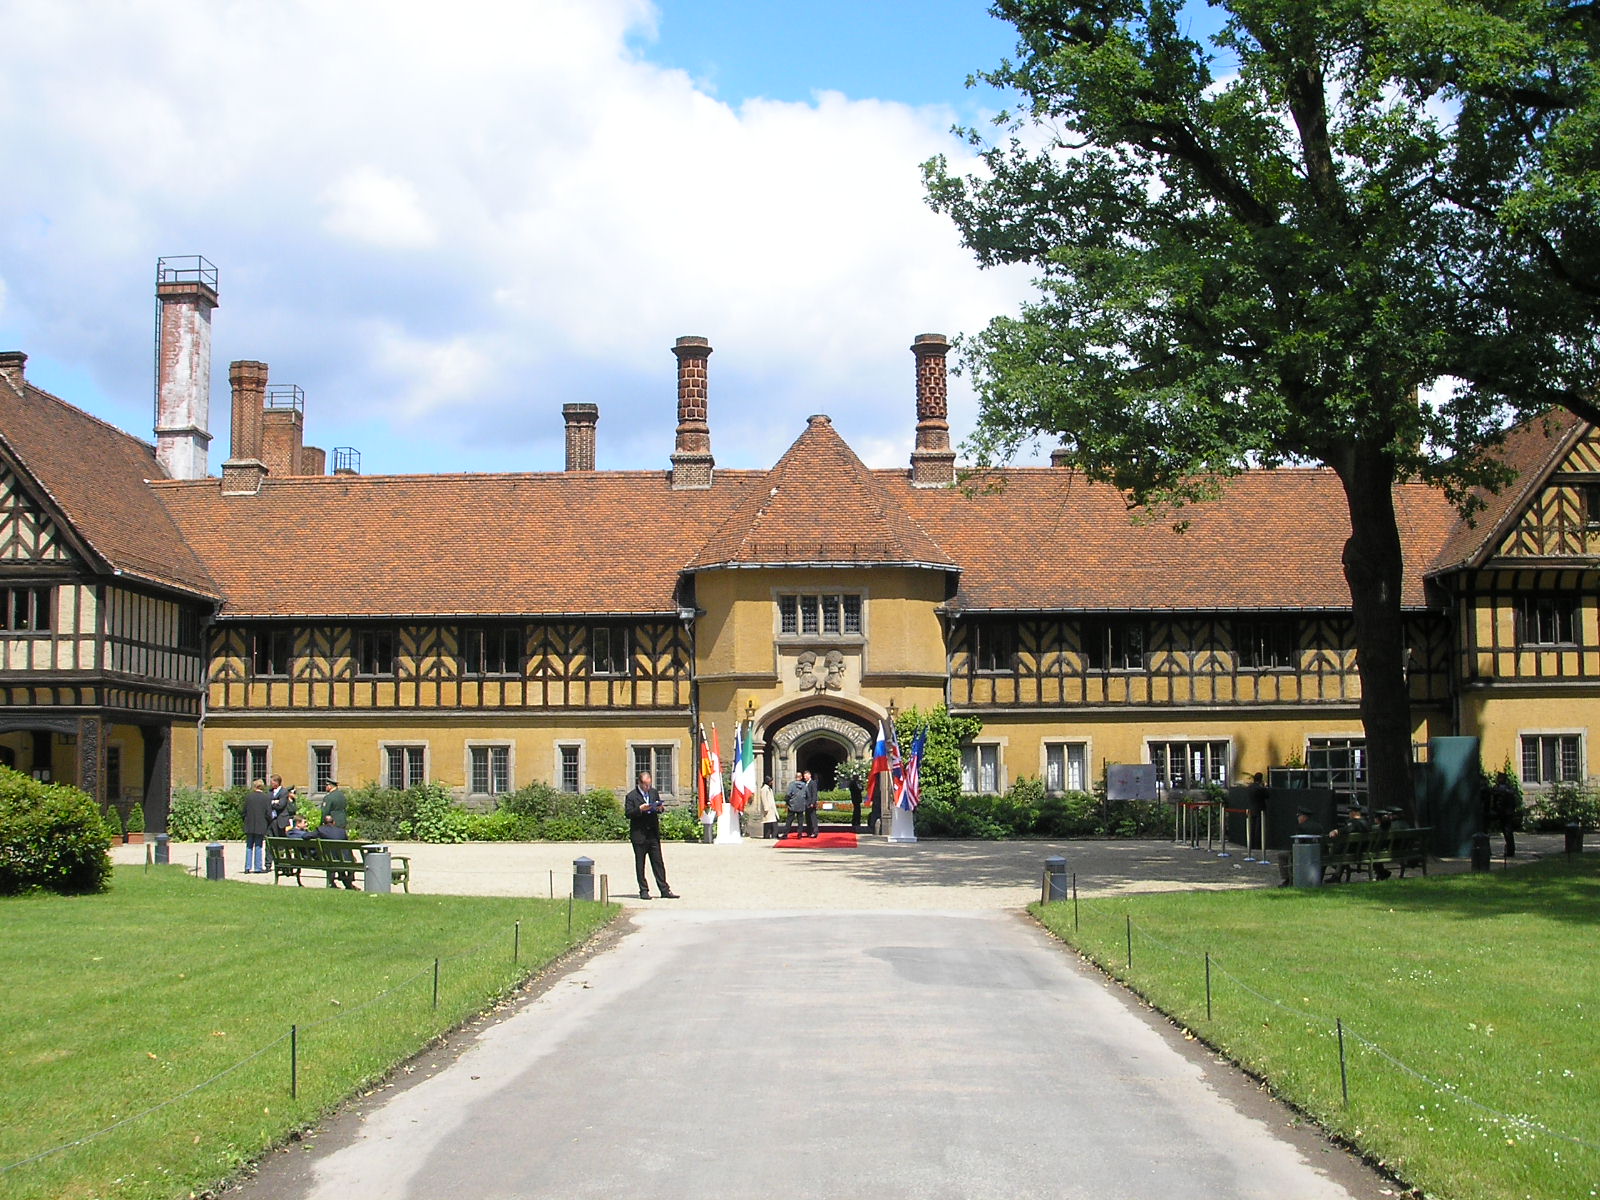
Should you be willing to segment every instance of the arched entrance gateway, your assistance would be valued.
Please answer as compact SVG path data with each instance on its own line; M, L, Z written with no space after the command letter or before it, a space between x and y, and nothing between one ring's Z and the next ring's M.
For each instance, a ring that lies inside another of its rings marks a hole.
M864 713L857 713L837 704L815 704L777 718L766 728L767 769L773 779L775 790L781 795L787 785L800 771L809 770L817 777L819 789L827 790L835 786L835 769L849 759L870 758L876 727Z

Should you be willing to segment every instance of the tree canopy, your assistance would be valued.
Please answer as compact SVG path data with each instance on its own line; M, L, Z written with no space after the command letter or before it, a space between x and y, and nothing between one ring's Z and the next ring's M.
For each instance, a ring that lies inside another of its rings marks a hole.
M1173 0L997 0L990 10L1018 28L1017 56L979 77L1020 97L1021 107L998 117L999 140L971 130L985 173L957 178L939 158L925 165L930 203L951 216L982 264L1029 263L1037 269L1037 298L961 343L981 404L974 444L981 460L1002 459L1039 435L1059 436L1070 463L1144 501L1202 498L1230 473L1290 461L1326 463L1342 481L1352 519L1343 561L1352 596L1373 791L1408 798L1410 725L1399 596L1403 562L1392 491L1396 481L1420 477L1466 504L1474 486L1504 483L1503 468L1487 453L1512 419L1560 402L1588 415L1596 379L1596 118L1595 5L1421 0L1227 0L1217 33L1201 38ZM1457 380L1448 394L1422 402L1418 394L1439 380Z

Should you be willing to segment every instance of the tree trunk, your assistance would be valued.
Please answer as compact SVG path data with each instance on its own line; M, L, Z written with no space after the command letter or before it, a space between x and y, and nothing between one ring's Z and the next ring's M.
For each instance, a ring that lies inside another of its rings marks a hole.
M1393 493L1395 474L1393 461L1383 452L1359 445L1333 464L1346 492L1352 531L1344 547L1343 563L1352 603L1362 696L1361 711L1366 737L1369 799L1376 806L1403 808L1409 817L1414 816L1411 764L1412 727L1406 671L1406 650L1401 604L1404 564Z

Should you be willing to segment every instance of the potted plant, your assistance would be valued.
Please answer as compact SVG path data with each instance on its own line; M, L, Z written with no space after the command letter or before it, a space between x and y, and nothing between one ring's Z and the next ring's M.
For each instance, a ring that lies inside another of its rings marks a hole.
M125 819L123 839L125 844L141 844L144 840L144 817L141 803L134 803L129 810Z

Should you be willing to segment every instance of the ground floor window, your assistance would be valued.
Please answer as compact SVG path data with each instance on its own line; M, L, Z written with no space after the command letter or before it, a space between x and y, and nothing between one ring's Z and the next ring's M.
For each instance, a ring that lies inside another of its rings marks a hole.
M1180 790L1200 788L1209 783L1225 785L1229 777L1229 743L1225 740L1152 741L1149 745L1150 762L1156 767L1158 787Z
M581 769L580 746L575 744L566 744L557 746L558 756L558 774L561 791L577 794L581 789Z
M330 745L318 745L312 747L312 788L315 793L321 794L329 791L333 775L333 755L334 747Z
M1360 737L1308 738L1305 762L1308 774L1308 787L1329 789L1336 794L1351 798L1365 798L1367 791L1367 761L1365 739Z
M633 778L646 771L652 774L655 788L665 795L675 794L674 759L674 747L670 745L636 745L632 748L633 760Z
M1577 781L1582 778L1581 755L1581 737L1577 734L1523 734L1521 738L1521 778L1524 783L1538 785Z
M419 745L391 745L385 747L385 787L400 790L420 785L426 781L426 747Z
M506 745L474 746L469 749L470 765L470 793L476 795L498 795L511 791L509 761L510 747Z
M962 747L962 787L965 792L994 794L1000 792L1000 747L996 744L974 744Z
M1056 793L1067 791L1087 791L1087 744L1082 742L1047 744L1045 748L1045 764L1044 781L1047 792Z
M265 780L268 773L268 747L264 745L236 745L228 747L229 763L229 787L248 789L256 779Z

